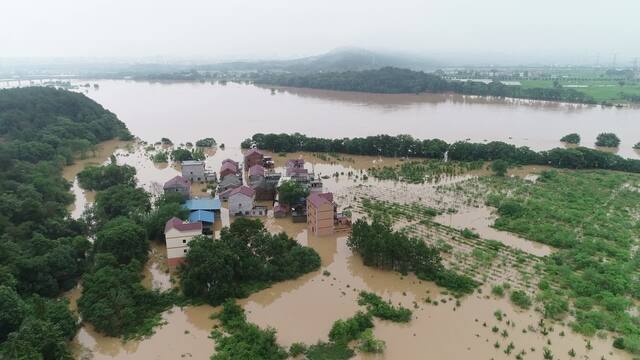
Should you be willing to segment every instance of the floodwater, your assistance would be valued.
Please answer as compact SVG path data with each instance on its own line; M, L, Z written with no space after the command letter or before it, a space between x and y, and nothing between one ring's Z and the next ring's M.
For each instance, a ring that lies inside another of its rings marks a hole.
M381 134L410 134L418 138L440 138L447 141L470 139L477 142L499 140L542 150L564 145L558 140L566 134L576 132L582 136L582 145L593 146L596 136L602 132L614 132L623 140L617 154L627 157L639 157L631 147L640 140L640 124L637 120L640 110L636 108L603 108L596 106L522 100L488 98L443 94L373 94L286 88L272 93L269 88L230 83L226 85L203 83L156 83L116 80L92 81L100 85L98 89L83 89L87 95L118 115L134 134L147 141L154 142L163 137L171 138L176 144L210 136L228 146L237 146L244 139L258 132L299 132L307 135L333 138L363 136Z
M226 86L196 83L158 84L117 81L100 81L100 90L89 89L88 95L116 113L138 137L150 144L168 136L176 145L210 136L227 146L208 152L207 166L216 171L224 158L241 159L240 140L256 132L302 132L310 135L333 137L407 133L423 138L439 137L448 140L504 140L541 149L561 145L556 140L566 133L578 131L586 141L601 131L616 131L626 145L626 137L640 129L630 118L638 112L631 109L602 109L588 106L493 100L445 95L411 95L393 96L285 89L272 96L270 90L247 85L230 84ZM547 336L542 335L537 325L540 317L535 311L517 311L507 300L487 296L490 287L484 285L483 292L464 297L459 305L441 288L411 276L366 267L346 246L347 234L319 237L308 235L305 224L294 224L288 219L276 219L271 216L263 219L270 232L284 231L302 244L313 247L321 256L323 268L298 279L279 283L239 301L247 311L248 320L261 326L276 328L279 343L285 346L300 341L310 344L326 339L332 323L337 319L350 317L358 310L357 295L360 290L371 291L414 310L414 317L408 325L376 321L375 335L386 342L385 354L375 356L357 355L365 359L509 359L524 349L526 358L542 358L543 347L550 347L557 358L566 358L570 349L574 349L578 358L631 359L628 355L612 348L610 339L590 338L593 349L586 350L586 341L563 324L553 324L554 331ZM287 159L304 157L307 168L319 175L330 175L323 181L325 190L334 192L341 207L355 209L356 194L402 203L416 202L440 208L457 207L460 212L435 220L447 225L473 228L485 238L495 239L515 248L541 256L550 253L554 249L490 228L492 212L484 207L461 206L461 199L437 191L437 184L406 184L361 177L371 166L395 165L399 159L346 155L327 159L309 153L294 153L284 156L272 155L279 171ZM74 355L83 359L148 359L207 358L214 352L214 341L208 337L215 322L208 317L216 310L209 306L172 308L162 316L166 323L147 339L125 342L100 335L88 325L83 326L73 342ZM136 166L139 185L158 195L163 183L180 172L173 164L152 164L149 151L141 143L127 146L114 147L89 162L102 163L113 151L119 164ZM162 290L174 286L176 277L164 263L165 248L154 242L142 283L145 287ZM75 183L76 209L82 208L91 202L90 194L85 194ZM73 308L81 290L79 286L67 294ZM443 183L454 183L478 174L471 174L443 179ZM216 229L232 220L224 208ZM519 169L512 174L525 177L540 169ZM65 177L71 181L83 165L65 171ZM509 332L506 338L490 330L494 325ZM508 315L500 322L492 314L499 309ZM204 185L196 184L192 192L204 195ZM510 355L503 352L510 341L516 347ZM622 146L618 153L628 156L633 152ZM426 299L439 301L438 306L427 303Z

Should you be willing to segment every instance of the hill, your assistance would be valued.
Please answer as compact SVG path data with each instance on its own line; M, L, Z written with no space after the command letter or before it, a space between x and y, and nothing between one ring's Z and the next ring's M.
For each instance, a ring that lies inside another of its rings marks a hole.
M203 68L212 71L268 71L302 73L354 71L377 69L390 66L421 70L435 70L438 64L429 59L399 54L378 52L357 48L339 48L324 54L296 59L286 60L252 61L230 62L210 65Z

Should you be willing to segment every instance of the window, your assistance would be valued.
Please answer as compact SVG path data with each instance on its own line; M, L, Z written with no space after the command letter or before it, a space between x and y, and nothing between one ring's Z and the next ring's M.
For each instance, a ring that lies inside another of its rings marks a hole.
M187 251L187 249L183 249L183 253L186 253Z
M182 241L184 245L186 243L186 239L184 239Z

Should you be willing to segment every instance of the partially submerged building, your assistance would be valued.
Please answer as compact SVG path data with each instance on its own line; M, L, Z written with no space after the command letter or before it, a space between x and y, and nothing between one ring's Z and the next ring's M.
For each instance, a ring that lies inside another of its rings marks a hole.
M185 201L191 197L191 183L185 178L179 175L175 176L175 177L164 183L163 188L164 193L166 194L179 193Z
M307 198L307 219L308 231L316 235L331 235L334 231L334 221L336 210L336 206L333 200L333 193L312 193Z
M264 164L264 154L259 150L255 148L251 148L245 153L244 158L244 162L245 170L247 170L253 166L255 165L259 165L263 166Z
M186 178L192 183L196 181L201 182L213 182L217 181L217 177L215 172L206 169L205 162L201 161L190 160L188 161L182 161L181 166L182 177Z
M234 175L242 177L241 176L241 172L239 168L239 164L231 159L225 159L222 163L220 171L219 172L219 176L222 180L225 176L230 175Z
M267 210L266 206L256 206L255 201L255 191L251 188L245 185L232 189L225 195L228 199L229 214L235 216L266 216Z
M218 193L221 194L231 189L236 188L242 185L242 181L240 177L236 175L227 175L223 178L222 178L218 185ZM223 198L224 201L227 198Z
M174 266L183 262L188 250L188 244L194 237L202 234L203 230L203 224L200 222L185 222L177 217L173 217L166 222L164 231L167 251L167 261L170 266Z
M319 236L330 235L337 231L344 231L351 228L351 220L349 217L337 212L337 205L334 201L333 194L329 192L325 193L311 193L307 198L307 223L309 232Z

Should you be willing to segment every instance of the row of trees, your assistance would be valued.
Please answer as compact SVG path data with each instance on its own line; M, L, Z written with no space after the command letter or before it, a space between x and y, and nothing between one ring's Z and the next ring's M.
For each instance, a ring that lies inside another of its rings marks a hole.
M222 229L219 240L215 241L205 236L196 237L189 244L189 248L184 264L180 267L181 285L182 291L187 297L205 301L213 305L218 305L228 298L243 297L274 282L295 278L320 268L320 257L314 249L302 245L284 233L270 234L259 219L238 218L229 227Z
M466 293L472 292L477 285L475 281L463 275L457 274L444 268L439 250L426 244L423 240L410 237L401 232L393 231L389 224L374 218L371 224L361 219L354 223L347 244L352 250L361 256L365 265L398 271L402 273L414 272L419 278L434 281L439 285L446 287L455 292Z
M413 157L442 158L450 145L440 139L424 140L416 139L409 135L399 135L395 136L385 135L352 138L330 139L311 137L298 133L290 134L263 134L259 133L253 135L251 139L247 139L240 144L244 148L248 148L254 145L261 149L269 150L275 152L294 152L298 151L317 152L330 152L363 155L398 157Z
M74 287L78 278L90 265L88 254L92 244L87 240L87 224L69 218L67 208L73 201L69 183L61 175L62 166L70 163L84 150L94 147L98 142L118 137L128 140L131 136L125 126L114 115L83 95L66 91L38 87L0 90L0 195L0 358L14 359L23 358L68 359L71 355L66 344L74 336L77 329L77 317L69 311L67 302L59 297L61 293Z
M617 135L613 133L602 133L597 136L595 145L597 146L614 148L618 147L621 141ZM572 133L562 137L562 138L559 140L568 144L578 145L580 143L581 139L580 135L576 133Z
M263 134L259 133L253 135L251 139L243 141L242 146L246 148L254 145L259 148L277 152L293 152L298 151L321 152L331 152L364 155L385 156L420 157L442 159L447 155L448 160L469 161L487 161L502 160L512 165L547 165L559 168L584 169L604 169L631 172L640 172L640 160L634 159L625 159L615 154L582 147L569 149L557 148L550 150L537 152L525 146L519 147L504 142L496 141L485 143L475 143L460 141L449 144L441 139L422 140L416 139L409 135L380 135L361 138L328 139L309 137L299 133L289 134Z
M591 96L573 89L559 87L549 88L524 88L520 86L506 85L498 81L494 81L488 84L475 81L449 81L435 74L392 67L386 67L375 70L300 74L267 73L259 75L255 82L261 84L346 91L353 91L377 93L445 93L449 92L468 95L489 96L578 103L596 104L596 101Z

